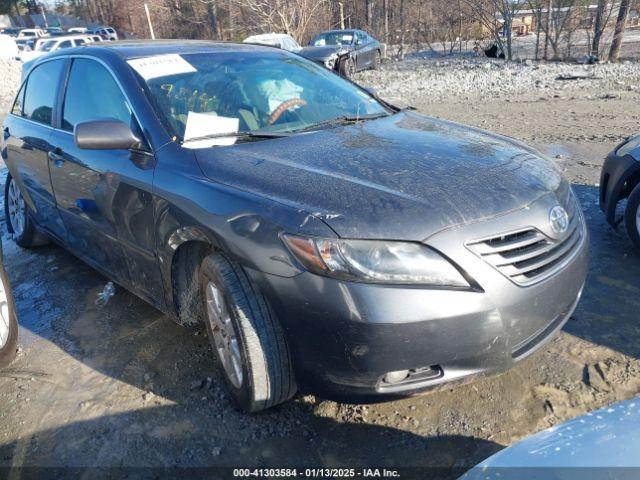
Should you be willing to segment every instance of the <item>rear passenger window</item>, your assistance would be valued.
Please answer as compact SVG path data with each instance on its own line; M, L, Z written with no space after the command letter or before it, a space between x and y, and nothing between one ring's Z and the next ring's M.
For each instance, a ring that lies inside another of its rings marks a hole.
M57 92L60 77L64 64L64 60L60 59L47 62L33 69L27 80L23 106L23 116L33 121L47 125L51 125L53 108Z
M120 120L135 129L132 113L122 92L111 74L98 62L88 59L75 59L72 65L67 87L64 103L62 129L72 132L77 123L94 120L110 118Z
M66 40L66 41L61 42L58 47L60 49L68 48L72 47L72 43L70 40Z
M11 114L18 116L22 116L23 112L23 102L25 86L23 84L15 100L12 110Z

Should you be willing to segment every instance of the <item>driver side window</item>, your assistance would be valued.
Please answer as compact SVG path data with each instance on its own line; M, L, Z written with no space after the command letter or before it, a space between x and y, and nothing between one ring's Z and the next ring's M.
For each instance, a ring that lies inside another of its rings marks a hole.
M110 72L97 61L84 58L75 58L73 62L69 76L63 107L62 129L69 132L73 132L75 127L78 123L94 120L109 118L119 120L130 126L134 133L143 138L142 132L122 91ZM148 151L148 146L143 148Z
M132 112L122 92L110 73L100 64L92 59L78 58L73 61L70 73L64 102L62 128L67 131L72 132L78 123L97 119L112 118L122 121L128 125L132 126L133 119Z

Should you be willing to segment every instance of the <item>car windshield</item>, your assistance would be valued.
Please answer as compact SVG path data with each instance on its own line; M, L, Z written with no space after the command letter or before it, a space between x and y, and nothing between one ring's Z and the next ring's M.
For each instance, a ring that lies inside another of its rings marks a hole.
M39 52L40 51L48 52L51 51L58 42L57 40L48 40L50 41L43 42L38 48Z
M316 38L313 43L313 46L340 45L343 46L353 44L354 34L350 32L329 32L321 35Z
M390 114L389 110L366 92L324 68L298 56L281 51L268 52L262 50L253 52L231 52L166 55L129 60L130 64L146 82L149 96L159 116L174 139L180 141L226 133L279 134L307 130L339 120L371 118Z

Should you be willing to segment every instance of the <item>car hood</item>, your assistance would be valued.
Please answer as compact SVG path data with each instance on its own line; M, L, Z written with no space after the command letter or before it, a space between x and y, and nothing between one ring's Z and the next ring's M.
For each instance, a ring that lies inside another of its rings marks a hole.
M297 53L307 58L313 60L319 61L329 59L332 55L337 54L342 54L348 52L349 48L344 46L336 45L332 45L328 46L311 46L305 47Z
M276 139L238 144L230 147L214 147L195 150L196 157L205 175L212 180L263 196L306 212L323 220L340 236L350 238L371 238L422 241L437 232L452 226L478 221L521 208L543 196L561 188L562 176L551 162L532 149L513 140L449 122L434 119L411 112L402 112L395 115L354 125L323 130Z
M621 472L627 469L638 469L640 462L638 455L640 448L640 396L632 399L603 408L552 427L511 445L485 460L462 476L459 480L519 480L524 478L574 479L625 478L624 474L618 475L613 472ZM612 475L601 475L606 468Z

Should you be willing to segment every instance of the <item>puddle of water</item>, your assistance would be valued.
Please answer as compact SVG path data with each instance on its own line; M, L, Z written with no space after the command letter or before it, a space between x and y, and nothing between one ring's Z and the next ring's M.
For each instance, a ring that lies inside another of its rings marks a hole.
M567 160L582 161L589 165L601 165L606 157L612 149L610 143L566 143L562 144L555 143L551 144L540 144L534 145L538 150L560 163Z

